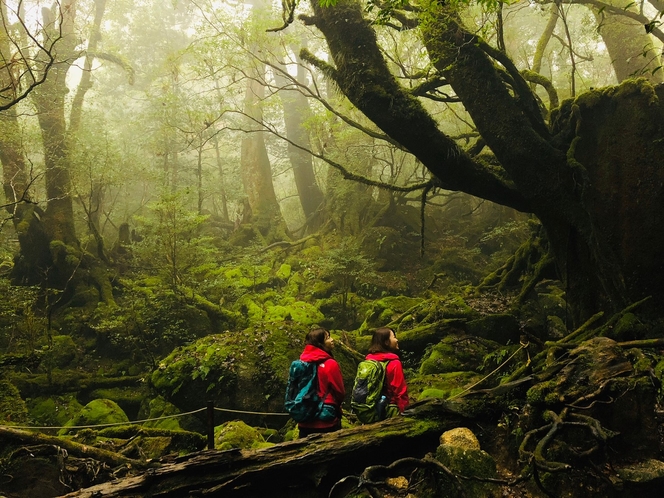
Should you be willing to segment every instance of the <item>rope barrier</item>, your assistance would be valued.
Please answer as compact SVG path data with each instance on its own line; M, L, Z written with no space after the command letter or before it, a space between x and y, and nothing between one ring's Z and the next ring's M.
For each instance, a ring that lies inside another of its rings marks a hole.
M265 416L290 416L290 414L285 412L272 413L270 412L258 412L238 410L220 408L216 407L213 409L216 411L235 413L244 414L262 415Z
M202 408L188 412L171 415L145 419L125 422L92 425L72 426L21 426L15 425L9 426L0 424L0 428L35 430L64 429L78 429L95 428L119 426L135 424L181 417L202 412L207 410L207 408ZM243 414L266 416L290 416L290 414L285 412L261 412L229 409L214 407L215 411Z
M447 399L454 399L459 397L483 382L491 376L498 371L504 366L518 353L523 349L528 347L530 343L521 343L521 347L519 348L508 358L500 365L486 376L457 394Z
M189 412L165 416L140 420L115 423L93 425L73 426L45 426L41 427L35 426L12 426L0 425L0 428L19 429L36 429L40 430L57 429L77 429L94 428L105 427L120 426L143 423L146 422L180 417L195 414L206 410L206 408L201 408L190 412Z

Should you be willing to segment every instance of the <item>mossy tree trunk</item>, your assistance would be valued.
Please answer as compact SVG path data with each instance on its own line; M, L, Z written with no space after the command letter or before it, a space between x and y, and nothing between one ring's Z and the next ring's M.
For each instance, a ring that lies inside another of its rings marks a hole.
M31 261L31 267L20 280L29 284L35 283L38 269L47 267L50 263L50 253L36 249L43 247L48 243L43 224L38 222L44 215L43 209L32 203L31 180L22 145L21 131L15 106L0 112L0 160L2 167L3 188L5 199L6 209L11 215L17 233L23 260ZM3 71L1 75L2 99L6 102L15 99L15 82L10 72ZM3 60L13 60L10 35L3 29L0 33L0 50ZM7 19L7 6L4 2L0 5L3 19Z
M663 134L660 97L644 79L605 91L594 91L562 106L552 130L544 121L532 93L509 59L464 28L455 12L433 3L420 27L430 59L461 100L483 138L502 165L502 169L487 168L473 160L439 129L436 122L417 100L395 81L379 49L375 34L357 2L350 0L325 9L313 1L314 16L303 20L316 26L325 36L335 66L326 69L349 100L386 133L406 147L433 173L442 187L465 192L537 215L548 232L560 276L567 283L568 297L578 324L597 310L614 311L649 294L664 298L664 288L657 277L662 275L664 237L652 227L662 227L661 201L664 173L656 166L662 163L664 150L656 145ZM508 70L510 86L497 68L496 60ZM642 243L644 236L650 237L650 243Z
M74 28L78 2L71 0L63 3L58 10L42 9L44 29L49 37L61 36L58 46L58 63L52 66L44 82L32 92L31 96L36 109L43 142L45 169L44 175L46 198L46 207L43 212L35 206L20 217L16 226L21 247L13 271L14 281L31 284L40 283L73 292L83 291L92 285L96 287L99 298L107 303L113 301L109 280L98 260L82 250L76 232L74 217L70 151L71 135L65 116L65 99L68 92L66 77L71 66L77 57L76 47L79 41ZM79 95L79 102L74 108L75 112L81 104L87 87ZM4 169L12 162L2 157ZM103 13L103 9L96 19L97 29ZM103 7L103 2L97 2Z

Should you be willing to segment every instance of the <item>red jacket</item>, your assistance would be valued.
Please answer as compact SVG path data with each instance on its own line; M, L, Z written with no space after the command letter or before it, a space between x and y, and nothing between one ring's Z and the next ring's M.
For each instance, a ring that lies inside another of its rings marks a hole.
M312 428L323 428L332 427L338 424L341 413L341 405L345 396L345 388L340 368L336 360L327 352L317 347L310 345L306 345L304 350L300 356L300 360L307 362L320 362L318 366L318 380L319 384L318 391L319 396L325 396L324 403L334 405L337 409L338 417L330 421L317 420L299 423L299 427Z
M375 353L371 353L366 356L366 360L389 361L386 370L386 395L390 404L397 405L400 413L403 412L409 403L406 384L403 372L403 368L398 356L394 353L390 352L379 352Z

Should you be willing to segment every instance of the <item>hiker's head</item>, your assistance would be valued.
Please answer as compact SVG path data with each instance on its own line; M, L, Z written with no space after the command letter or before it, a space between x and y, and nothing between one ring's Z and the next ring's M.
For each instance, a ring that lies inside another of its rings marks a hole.
M375 330L369 349L369 353L386 352L396 352L399 348L398 341L395 333L393 329L386 327L382 327Z
M314 346L324 350L330 353L334 347L334 341L330 335L329 331L323 328L314 328L308 332L305 340L305 344Z

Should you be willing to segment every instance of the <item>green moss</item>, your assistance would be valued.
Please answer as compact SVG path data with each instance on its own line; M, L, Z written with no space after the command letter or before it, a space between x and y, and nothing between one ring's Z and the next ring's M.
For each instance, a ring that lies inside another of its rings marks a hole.
M245 410L283 412L283 400L290 362L298 356L303 346L303 339L309 327L295 322L266 323L232 333L216 334L203 338L186 347L178 348L161 362L158 369L152 373L151 382L159 393L184 412L204 407L208 399L214 399L219 407Z
M420 373L425 375L430 374L463 371L472 371L481 372L484 365L484 359L489 353L498 349L498 345L489 341L478 341L471 337L459 337L455 335L449 335L431 349L429 355L422 362L420 368ZM496 347L488 347L495 345Z
M17 388L10 382L6 380L0 380L0 421L4 424L13 425L22 424L27 421L28 409Z
M77 357L77 347L72 337L67 335L57 335L52 337L52 345L47 352L47 360L51 366L62 368L70 364Z
M474 477L487 479L496 477L496 464L493 458L485 451L476 449L469 449L447 445L440 445L436 451L436 459L456 474L472 478ZM462 481L467 496L494 496L494 492L497 491L497 486L492 484L475 481L471 479Z
M283 293L288 296L297 297L301 295L305 291L306 283L302 275L298 272L294 272L289 278L286 286L283 290Z
M243 316L247 318L250 324L255 324L261 322L265 313L263 308L247 295L237 300L235 307Z
M618 321L612 329L609 329L606 335L618 341L626 341L638 339L645 337L648 331L648 327L640 321L636 315L632 313L625 313Z
M422 303L424 300L420 298L413 298L405 296L389 296L372 302L371 307L366 314L364 321L360 327L359 331L364 334L371 335L373 329L387 325L412 308Z
M229 281L232 286L237 288L252 289L264 286L269 283L272 271L271 267L264 265L257 265L253 266L245 265L240 266L227 269L224 273L224 277Z
M263 320L267 322L275 322L292 321L307 326L322 323L325 318L323 314L316 308L312 305L302 301L298 301L286 306L279 306L279 305L267 307Z
M408 378L409 394L410 396L417 399L423 399L429 397L447 399L460 393L475 382L477 382L482 376L474 372L457 371L442 374L424 375L419 375L413 378Z
M30 418L34 421L36 425L45 426L51 425L54 426L62 426L78 414L83 407L76 399L74 395L64 395L62 396L53 396L32 398L26 401Z
M231 421L216 427L214 431L215 448L221 450L236 449L255 449L273 446L273 443L267 443L263 438L259 430L246 424L241 421Z
M292 269L291 265L287 264L282 264L275 274L276 277L281 279L283 280L287 280L290 278Z
M78 426L99 425L120 423L129 422L128 418L124 411L115 402L105 399L96 399L85 405L81 411L73 418L66 423L65 426ZM67 429L61 429L58 435L65 435L71 432Z
M544 382L542 382L535 385L528 390L526 394L526 399L529 404L537 405L556 403L559 399L559 395L555 392L556 386L555 380Z
M174 405L166 400L160 396L149 401L149 412L147 418L152 419L167 417L171 415L177 415L181 413L179 409ZM144 423L145 427L168 430L180 430L181 428L179 418L163 418L165 419L148 421Z

